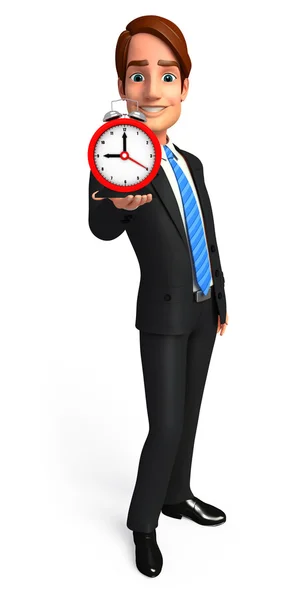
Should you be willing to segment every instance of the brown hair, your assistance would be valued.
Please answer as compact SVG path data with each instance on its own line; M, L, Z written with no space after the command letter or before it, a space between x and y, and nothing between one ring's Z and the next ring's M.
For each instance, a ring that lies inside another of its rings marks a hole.
M121 33L116 44L115 59L118 76L122 81L124 91L127 62L128 47L132 36L138 33L149 33L163 40L171 49L175 54L180 65L181 81L181 90L182 92L184 79L188 77L191 69L191 61L188 54L186 40L180 29L171 21L162 17L152 15L137 17L126 26L126 30Z

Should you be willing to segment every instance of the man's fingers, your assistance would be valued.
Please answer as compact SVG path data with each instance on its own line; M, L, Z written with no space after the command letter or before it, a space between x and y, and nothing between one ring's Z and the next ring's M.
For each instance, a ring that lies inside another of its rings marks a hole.
M221 325L220 315L218 315L218 319L217 334L220 330L220 334L221 336L225 333L228 323L228 318L226 315L226 321L225 323Z
M92 193L92 198L95 200L102 200L105 198L101 197L97 197L96 194L98 194L98 190Z
M126 198L130 200L129 204L128 202L128 207L134 206L135 207L146 203L151 201L152 199L152 194L142 195L136 194L138 195L132 196L131 195Z
M226 323L224 323L221 329L221 331L220 335L222 336L225 332L227 327Z
M135 194L134 199L139 202L142 201L151 201L152 199L152 194L148 194L146 195L136 195Z

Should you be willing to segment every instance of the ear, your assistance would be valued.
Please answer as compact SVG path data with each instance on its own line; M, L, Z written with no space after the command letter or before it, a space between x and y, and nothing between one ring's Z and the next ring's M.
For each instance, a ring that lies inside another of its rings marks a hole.
M123 83L121 79L119 77L118 80L118 88L121 99L124 99L126 96L123 90Z
M181 101L185 100L185 99L187 96L189 85L189 79L187 78L185 78L183 84L183 89L181 95Z

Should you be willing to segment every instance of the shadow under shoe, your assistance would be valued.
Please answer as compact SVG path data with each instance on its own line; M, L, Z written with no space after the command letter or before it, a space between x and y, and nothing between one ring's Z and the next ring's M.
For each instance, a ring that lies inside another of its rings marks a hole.
M133 537L136 548L136 566L140 572L149 577L155 577L161 573L163 562L163 558L160 550L157 544L156 535L156 531L154 530L148 533L133 531Z

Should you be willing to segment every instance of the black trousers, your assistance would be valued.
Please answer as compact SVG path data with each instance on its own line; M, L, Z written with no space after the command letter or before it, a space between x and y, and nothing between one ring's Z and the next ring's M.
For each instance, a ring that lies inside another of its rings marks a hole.
M127 527L133 531L150 532L158 526L158 520L163 504L174 504L194 496L190 487L190 478L193 450L201 403L211 357L217 333L218 313L213 286L210 298L200 303L193 301L192 308L195 314L195 326L190 333L178 335L164 335L140 331L140 345L149 427L149 431L140 456L137 477L127 517Z

